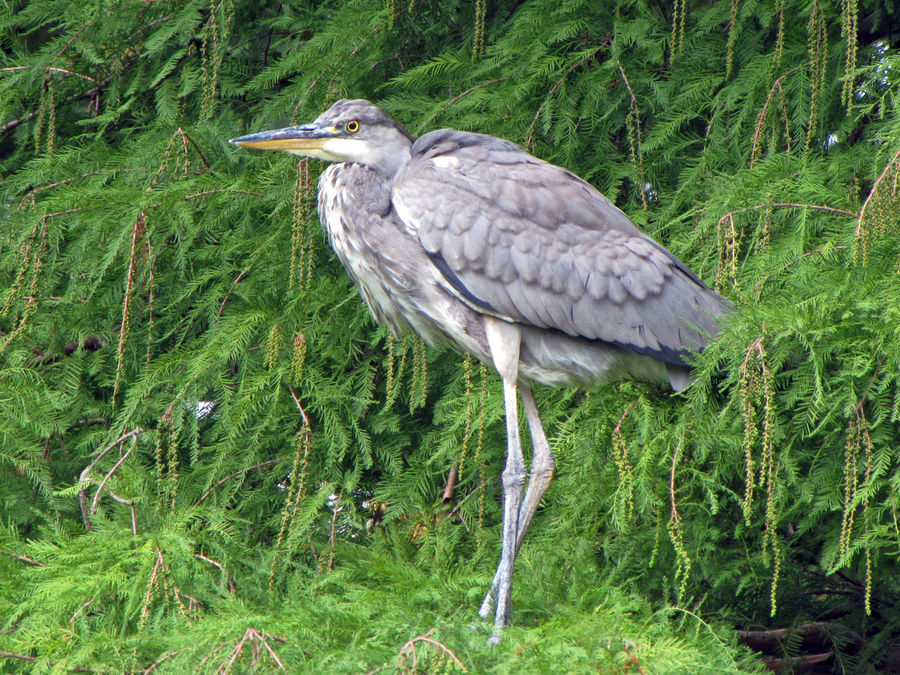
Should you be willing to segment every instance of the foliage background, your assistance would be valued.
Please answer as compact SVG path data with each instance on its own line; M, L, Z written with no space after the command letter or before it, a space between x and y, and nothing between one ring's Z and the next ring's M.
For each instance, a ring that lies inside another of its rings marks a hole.
M0 504L0 669L4 672L242 672L270 670L348 672L544 672L727 672L759 668L747 643L776 666L827 672L881 672L897 667L898 442L898 197L897 7L891 3L754 0L709 3L567 0L327 2L6 0L0 7L0 284ZM495 376L449 352L426 349L415 339L393 340L371 321L317 226L313 192L320 165L228 147L229 137L313 118L344 96L374 99L415 134L445 125L503 136L584 176L736 304L720 339L698 358L696 384L681 396L633 383L610 383L591 393L538 390L559 469L517 564L513 625L500 649L489 650L474 611L491 578L499 546L499 476L504 450L501 395ZM443 497L452 466L459 476L454 494Z

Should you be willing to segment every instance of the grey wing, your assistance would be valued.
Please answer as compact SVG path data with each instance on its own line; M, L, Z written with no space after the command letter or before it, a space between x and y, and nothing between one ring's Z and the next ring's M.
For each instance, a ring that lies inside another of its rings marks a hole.
M412 161L395 180L392 196L393 206L411 234L415 234L446 281L447 288L465 302L480 311L538 327L558 330L572 336L602 341L670 364L683 365L688 352L701 350L719 327L716 319L727 310L727 302L704 285L683 263L640 231L628 218L600 193L572 173L531 156L512 143L492 137L442 129L422 136L414 145Z

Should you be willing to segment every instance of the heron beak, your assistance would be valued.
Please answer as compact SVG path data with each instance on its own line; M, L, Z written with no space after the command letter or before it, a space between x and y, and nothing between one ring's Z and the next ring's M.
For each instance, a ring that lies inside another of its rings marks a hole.
M279 150L302 154L321 152L325 144L328 140L336 137L339 132L335 126L321 126L314 123L307 125L290 127L247 135L232 139L228 142L242 147L272 150Z

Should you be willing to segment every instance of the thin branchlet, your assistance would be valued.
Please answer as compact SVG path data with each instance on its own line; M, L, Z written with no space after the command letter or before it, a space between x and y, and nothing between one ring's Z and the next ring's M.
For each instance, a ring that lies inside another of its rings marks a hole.
M646 193L641 145L640 113L637 102L637 98L629 82L621 63L617 62L620 73L630 97L629 110L626 120L626 125L632 164L635 172L638 190L641 198L641 203L644 210L648 208Z
M734 60L734 49L737 42L738 33L737 26L739 7L739 0L731 0L731 10L728 33L728 40L726 50L726 69L725 80L729 79L732 72Z
M855 262L860 262L864 265L868 263L873 240L889 231L891 224L896 220L896 212L900 206L897 187L900 176L900 149L892 157L874 183L859 212L855 230L853 258Z
M208 19L205 26L204 37L201 51L203 70L203 97L200 118L206 120L212 115L217 98L219 77L231 25L233 21L235 8L233 0L212 0Z
M302 294L312 278L313 258L312 244L313 240L311 206L313 202L313 188L309 177L309 158L303 158L298 162L292 219L291 258L290 263L289 290Z
M855 74L858 44L858 0L842 0L841 17L841 37L846 41L845 71L841 96L841 101L849 113L855 93Z
M264 353L264 367L268 370L272 370L277 365L281 349L281 330L278 323L275 323L270 330L265 346Z
M464 378L465 388L464 397L465 405L464 430L458 462L458 475L459 481L463 479L465 467L465 463L470 443L474 403L472 392L472 360L471 356L467 354L464 360Z
M839 550L840 559L845 565L849 562L852 552L853 530L857 508L862 506L863 524L863 533L862 540L865 558L865 586L864 607L868 616L871 612L871 596L872 592L869 493L871 482L873 455L873 445L870 434L870 425L864 410L865 399L861 399L855 407L848 423L843 472L843 502ZM859 466L862 454L863 472L862 486L859 480Z
M684 446L686 431L684 435L679 436L673 453L670 471L669 482L670 517L666 527L676 555L675 580L678 585L676 604L681 605L684 601L689 577L692 565L692 561L687 551L680 515L677 507L676 490L676 472Z
M485 37L485 24L487 0L476 0L475 9L475 22L473 44L472 51L473 57L478 58L483 54Z
M813 138L818 129L819 111L821 103L822 91L825 85L825 80L827 61L827 27L823 9L819 0L814 0L811 10L808 26L808 51L811 69L810 78L810 99L809 122L802 156L807 157Z
M616 498L617 512L620 526L624 527L626 523L630 521L634 508L634 478L633 471L628 454L628 447L622 432L623 425L634 407L634 402L626 408L612 432L612 443L614 460L618 468L619 482Z
M293 340L292 358L290 368L290 382L295 385L299 384L302 378L303 374L304 365L306 361L307 349L307 342L305 334L299 333Z
M775 458L774 437L776 424L774 379L764 345L765 335L761 335L748 346L739 373L739 392L744 425L745 491L742 503L745 522L749 525L752 514L754 487L766 490L765 522L762 545L763 557L769 559L773 570L770 591L770 604L772 616L777 610L777 586L779 581L782 558L781 546L777 536L778 508L776 496L777 480L777 469ZM761 438L761 453L757 468L753 453L754 447Z

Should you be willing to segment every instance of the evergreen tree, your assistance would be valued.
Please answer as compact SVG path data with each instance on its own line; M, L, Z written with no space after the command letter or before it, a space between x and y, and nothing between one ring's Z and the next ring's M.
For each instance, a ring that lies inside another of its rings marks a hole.
M900 10L888 4L736 0L706 4L581 0L324 2L12 0L0 7L0 394L0 669L4 672L305 672L551 672L733 672L762 666L738 640L779 663L867 673L896 665L900 476L900 303L898 54L893 41ZM485 649L486 631L468 630L497 562L500 521L499 477L505 452L502 397L497 376L479 365L375 326L325 240L314 213L318 162L234 150L227 138L310 119L342 97L370 98L415 134L446 125L501 136L585 177L736 305L719 339L696 359L696 382L681 395L634 383L610 383L589 394L548 387L537 391L559 468L517 563L514 624L500 650Z

